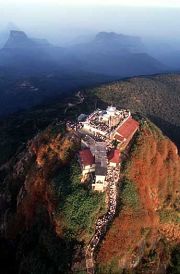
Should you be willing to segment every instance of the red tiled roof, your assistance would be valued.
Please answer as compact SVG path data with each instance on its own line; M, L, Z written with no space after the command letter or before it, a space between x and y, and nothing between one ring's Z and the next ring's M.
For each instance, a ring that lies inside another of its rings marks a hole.
M93 165L95 162L95 160L90 150L91 149L84 149L80 151L79 154L80 160L82 165L84 166Z
M117 133L126 139L127 139L132 136L134 132L138 129L139 125L139 123L131 117L130 117L123 123L122 127L121 125L117 131Z
M120 156L121 154L119 150L117 149L113 149L115 150L111 150L108 156L108 160L113 163L119 164L120 162Z
M121 142L125 141L124 140L124 138L117 134L114 136L115 139Z

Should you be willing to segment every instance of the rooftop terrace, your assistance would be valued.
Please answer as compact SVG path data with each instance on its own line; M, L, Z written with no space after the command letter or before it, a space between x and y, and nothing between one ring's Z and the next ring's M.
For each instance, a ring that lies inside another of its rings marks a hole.
M84 122L82 122L83 127L82 129L90 132L88 133L96 136L100 135L106 137L106 138L110 137L110 135L124 120L128 119L131 115L130 111L126 110L118 110L114 107L109 107L105 110L100 110L98 109L88 116Z

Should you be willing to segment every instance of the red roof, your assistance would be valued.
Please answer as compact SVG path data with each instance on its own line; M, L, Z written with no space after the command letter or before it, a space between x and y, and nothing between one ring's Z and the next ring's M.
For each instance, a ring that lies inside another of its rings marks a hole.
M129 117L119 128L117 131L117 133L126 139L127 139L132 136L139 127L139 123L131 117Z
M111 150L108 156L108 160L113 163L119 164L120 162L120 156L121 154L119 150L117 149L113 149L115 150Z
M125 141L123 140L125 139L121 136L117 134L114 136L115 139L121 142Z
M85 150L81 150L79 153L80 160L82 165L84 166L93 165L95 162L95 160L90 150L91 149L83 149Z

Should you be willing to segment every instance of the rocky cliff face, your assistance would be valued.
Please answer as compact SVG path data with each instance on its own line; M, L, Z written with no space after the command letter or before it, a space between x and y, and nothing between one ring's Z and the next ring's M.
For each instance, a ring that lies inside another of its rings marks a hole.
M121 273L117 271L124 269L135 271L131 273L165 273L170 259L170 247L179 243L180 235L180 221L178 212L179 208L179 197L180 191L179 187L180 179L180 160L176 146L171 141L164 137L160 131L153 125L145 122L133 146L129 156L122 168L122 179L120 184L119 205L119 211L101 246L97 256L97 260L99 265L100 273L109 273L108 271L112 271L111 273Z

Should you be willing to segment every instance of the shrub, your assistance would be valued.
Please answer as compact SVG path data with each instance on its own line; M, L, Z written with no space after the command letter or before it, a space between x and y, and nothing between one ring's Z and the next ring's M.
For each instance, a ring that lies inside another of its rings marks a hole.
M98 265L96 271L97 274L120 274L124 273L123 269L120 269L118 265L118 260L114 258L113 259L113 260L105 265Z
M180 216L178 216L178 212L171 210L164 210L166 209L162 210L159 213L161 222L164 223L175 223L180 224Z
M81 173L78 163L74 160L70 162L70 166L65 167L58 176L54 179L52 183L56 196L58 203L56 214L56 218L62 219L65 235L66 237L73 238L77 237L83 233L88 237L92 234L94 230L94 226L95 222L99 215L103 214L105 210L105 194L101 193L97 193L90 190L87 187L80 183Z
M138 209L139 207L139 198L137 189L134 183L128 180L129 179L124 179L124 181L122 183L121 189L122 193L121 194L121 198L122 202L125 207L129 207L131 208Z

